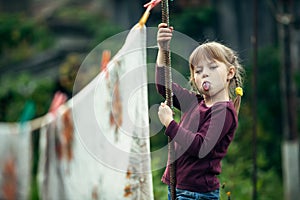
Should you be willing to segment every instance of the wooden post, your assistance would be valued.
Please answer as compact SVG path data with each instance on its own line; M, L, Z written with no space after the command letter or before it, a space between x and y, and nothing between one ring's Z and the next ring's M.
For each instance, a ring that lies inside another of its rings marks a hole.
M253 48L253 73L252 86L253 90L252 99L252 116L253 120L252 133L252 149L253 147L252 154L253 165L252 180L253 189L252 192L252 200L256 200L257 198L257 75L258 73L257 64L258 44L257 46L258 34L258 4L257 0L254 0L253 11L253 35L251 39L252 44Z
M293 28L292 24L293 22L293 14L291 11L292 0L281 0L280 9L280 13L277 17L279 24L279 33L281 44L282 61L281 76L282 109L283 119L283 134L284 140L282 144L282 152L284 193L284 200L291 200L298 199L300 195L299 188L300 188L299 173L299 146L297 128L297 124L296 120L297 116L296 90L295 88L294 77L295 63L291 57L292 53L291 46L292 39L291 38L291 31Z

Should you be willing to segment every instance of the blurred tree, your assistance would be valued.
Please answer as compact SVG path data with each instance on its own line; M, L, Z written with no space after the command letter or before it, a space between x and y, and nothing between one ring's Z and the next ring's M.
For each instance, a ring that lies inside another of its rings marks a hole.
M283 134L284 140L282 144L282 157L284 188L284 196L286 200L290 200L298 198L300 194L299 188L300 186L300 173L299 146L297 124L297 112L296 91L294 79L294 75L296 66L295 60L297 59L291 57L296 54L292 51L296 49L291 48L293 40L292 34L294 19L293 7L294 5L292 0L282 0L278 2L279 4L277 18L281 43L282 64L281 71L281 78L280 76L281 84L282 109L283 129Z
M172 26L174 26L176 31L182 32L193 38L195 40L201 42L205 40L209 39L213 40L215 36L215 32L213 31L216 24L216 10L212 7L207 6L205 7L187 8L182 10L182 12L175 14L172 15L173 19L172 20Z
M18 77L12 76L14 77L8 75L3 78L0 82L1 86L0 99L0 121L14 122L19 120L20 114L27 100L32 100L36 105L36 117L40 116L46 113L51 100L54 87L54 84L52 80L47 78L39 79L33 79L33 76L27 73L22 73Z
M141 0L109 0L108 4L107 0L103 0L104 3L106 3L106 12L114 22L123 28L130 28L137 23L139 19L144 11L143 5L149 1L145 0L139 1Z
M77 73L80 67L82 60L79 55L75 54L69 54L64 62L60 65L59 70L59 78L58 84L59 88L58 89L65 93L70 97L72 96L73 88Z
M21 14L5 14L1 13L0 16L0 64L0 68L6 66L4 65L13 64L25 60L29 57L36 53L49 47L53 44L53 38L51 34L47 28L44 24L35 22L34 20L25 16Z

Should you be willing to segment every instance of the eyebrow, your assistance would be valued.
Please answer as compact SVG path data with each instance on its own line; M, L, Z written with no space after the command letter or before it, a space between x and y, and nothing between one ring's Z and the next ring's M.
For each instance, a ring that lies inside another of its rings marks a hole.
M217 63L214 61L212 61L208 63L208 65L212 65ZM201 65L197 65L196 68L203 68L205 66Z

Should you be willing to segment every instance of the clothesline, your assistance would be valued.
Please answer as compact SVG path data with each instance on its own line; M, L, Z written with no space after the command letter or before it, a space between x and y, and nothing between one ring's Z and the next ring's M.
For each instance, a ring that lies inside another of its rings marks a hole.
M10 134L13 133L21 132L22 127L26 127L31 129L30 130L34 133L34 131L39 129L40 128L49 124L54 120L55 120L55 117L52 117L52 120L45 121L46 118L49 118L50 115L55 116L51 113L46 113L46 114L42 116L25 122L21 124L20 122L0 122L0 127L6 127L6 129L1 129L2 132L0 132L1 134L5 134L9 132ZM69 109L70 109L71 100L70 100L59 108L57 111L59 114L63 114L64 113ZM20 130L18 131L8 131L10 130ZM7 128L7 131L3 131L6 130Z
M151 1L145 4L144 6L146 9L146 10L142 16L139 21L134 27L137 28L143 28L143 25L144 27L146 23L150 14L150 11L155 7L162 1L160 0L151 0ZM52 113L48 113L44 115L35 119L30 120L23 123L22 122L23 126L30 127L31 131L34 131L40 128L41 127L46 125L52 122L51 120L46 123L45 122L45 118L48 118L46 117ZM0 122L0 126L4 127L9 127L13 129L18 129L19 126L20 128L20 123L18 122ZM70 108L70 107L72 99L63 105L61 105L68 108L69 110ZM107 60L104 60L105 64L107 65ZM108 53L106 52L105 52L103 53ZM66 112L66 111L67 110L63 111ZM59 114L64 114L62 113L61 113Z

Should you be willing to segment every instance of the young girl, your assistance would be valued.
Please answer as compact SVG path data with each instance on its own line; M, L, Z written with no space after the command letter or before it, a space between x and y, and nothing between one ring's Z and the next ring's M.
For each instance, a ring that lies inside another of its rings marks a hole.
M243 69L239 63L235 52L229 48L217 42L207 42L197 47L192 53L189 60L190 70L190 80L196 92L192 92L179 86L175 83L172 83L173 95L173 103L176 108L180 109L182 113L182 117L179 123L173 121L173 112L165 103L161 103L158 111L158 115L161 122L166 128L165 134L175 141L176 167L176 195L177 199L219 199L219 181L217 177L221 171L221 161L227 151L228 147L232 140L238 123L237 117L239 109L242 92L241 86ZM156 77L157 90L161 95L165 96L164 78L164 65L163 48L167 47L172 37L173 28L169 28L163 23L158 26L157 40L159 49L157 58ZM169 172L169 167L167 167L161 180L166 184L170 185ZM231 101L235 97L234 103ZM169 200L170 198L170 188L169 190Z

